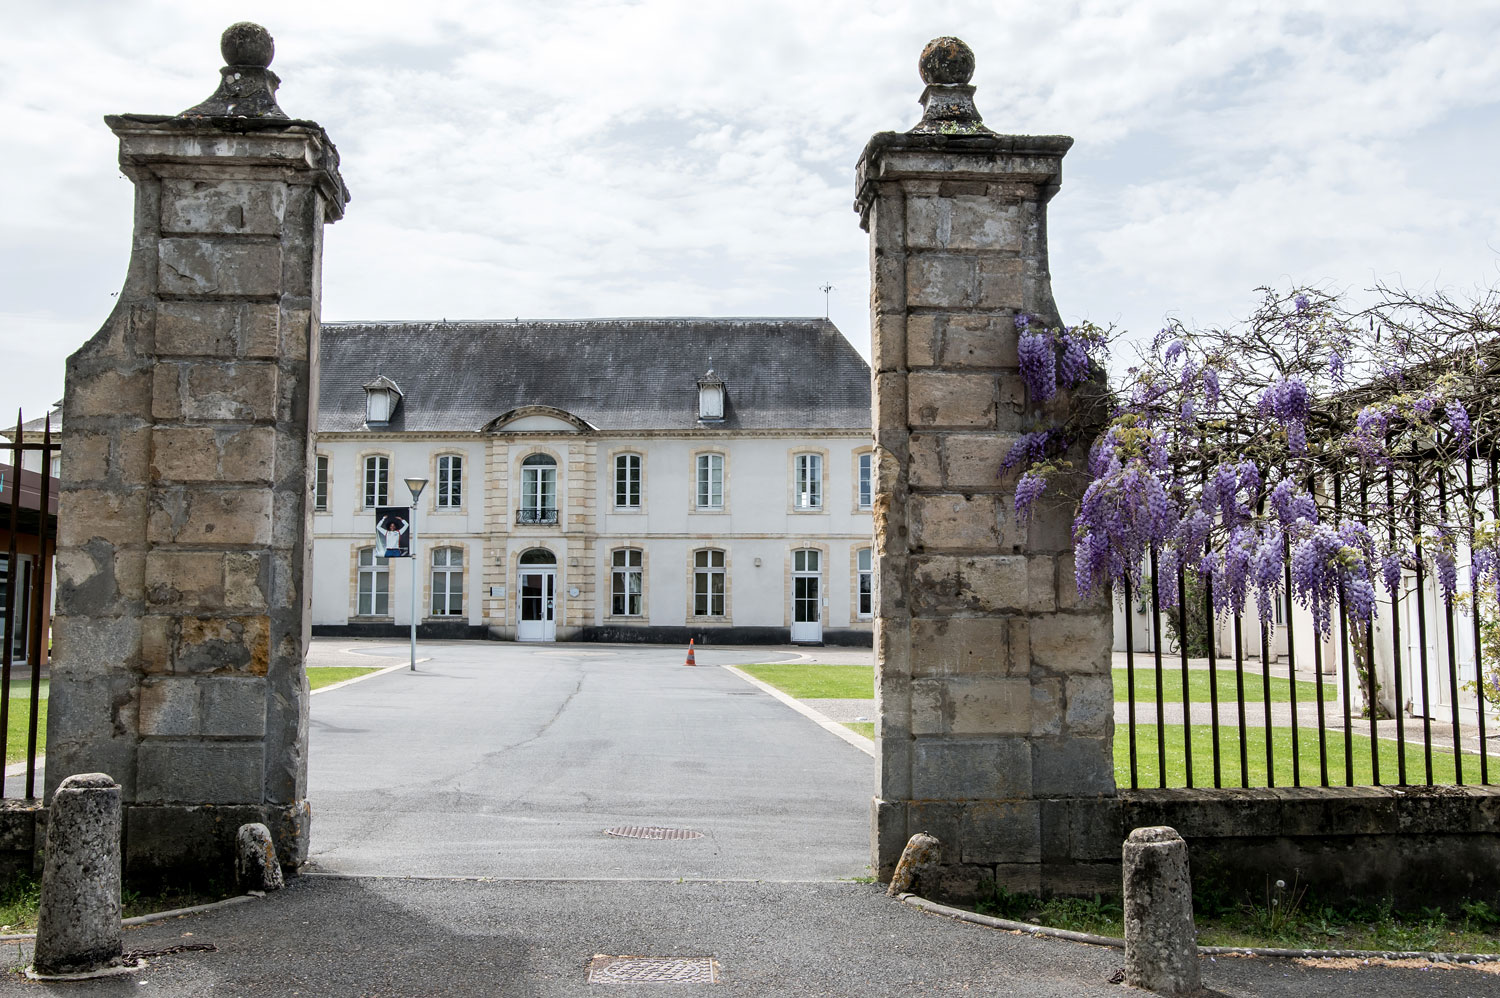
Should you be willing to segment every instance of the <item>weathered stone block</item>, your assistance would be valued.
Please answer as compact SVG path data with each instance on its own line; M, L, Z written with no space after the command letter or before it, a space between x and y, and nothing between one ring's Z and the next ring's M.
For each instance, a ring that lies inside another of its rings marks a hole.
M986 374L964 374L918 371L908 375L909 397L907 412L912 428L954 427L959 428L994 428L996 418L996 382L994 377Z
M944 478L940 453L941 436L933 433L912 433L908 446L909 457L908 476L908 485L915 489L927 489L939 487L943 484Z
M1019 259L996 257L981 257L979 261L978 286L978 306L986 308L1024 309L1027 304L1023 279L1023 262Z
M979 801L964 807L960 832L957 841L962 861L969 864L1005 864L1036 863L1041 861L1041 801Z
M59 498L58 532L60 548L81 546L96 538L116 544L138 543L145 536L147 505L147 494L141 489L64 489Z
M198 685L192 677L166 676L147 680L141 684L139 703L139 731L144 736L184 736L200 733Z
M278 369L273 363L244 362L232 364L195 363L187 366L187 389L181 400L182 418L193 420L240 421L270 422L276 418L278 398Z
M146 740L139 747L136 800L143 802L205 804L260 804L262 798L263 750L260 742L236 743L170 742Z
M942 325L946 320L930 313L905 316L905 359L907 367L916 368L934 366L938 361Z
M970 308L980 303L979 277L979 265L973 257L936 253L922 253L908 256L906 270L906 298L909 307Z
M955 676L942 681L949 715L948 731L954 734L1029 734L1031 726L1031 681L1026 678L1002 678L967 676Z
M150 412L152 376L147 370L102 370L85 373L75 373L67 379L67 410L73 420L97 416L108 417L130 416L144 418Z
M1064 680L1053 677L1046 678L1033 677L1031 681L1032 719L1031 734L1035 737L1041 737L1061 734L1064 709Z
M1036 797L1112 796L1115 792L1112 742L1103 738L1086 738L1072 735L1056 738L1039 738L1031 741L1032 771L1032 789Z
M219 454L214 432L210 427L157 426L153 431L152 476L154 480L183 482L200 481L213 481L219 477Z
M62 440L63 477L71 483L93 482L107 478L110 473L110 461L112 434L86 431L72 431Z
M1007 314L996 315L954 315L947 319L942 351L942 364L949 366L963 366L985 368L1018 368L1017 339L1013 317Z
M201 489L173 490L152 495L152 509L149 526L149 539L154 543L238 545L269 545L272 540L272 495L264 489Z
M1026 609L1033 612L1050 612L1056 608L1056 572L1055 559L1049 555L1033 555L1027 559L1028 575L1028 599Z
M222 467L221 478L226 481L270 484L275 478L275 457L276 430L269 426L259 426L236 431L222 432L221 437Z
M310 311L303 309L285 309L280 318L279 355L274 347L268 352L262 352L262 348L258 346L252 351L250 343L260 344L260 338L247 342L245 357L277 356L286 361L307 361L310 355L310 345L316 320Z
M226 242L208 239L164 238L158 244L158 286L167 294L231 296L271 296L280 293L282 281L282 258L280 244L273 242L258 243Z
M962 738L956 737L929 737L916 739L912 744L912 798L925 800L1004 799L1032 797L1032 763L1028 739L1021 737Z
M1028 601L1027 561L1023 556L996 555L965 558L960 562L960 571L965 587L971 595L971 608L984 612L1012 612L1021 610Z
M994 496L939 495L935 496L912 496L909 502L910 528L910 542L914 550L993 550L999 541L998 510Z
M1114 700L1112 675L1106 674L1101 676L1089 675L1069 675L1066 679L1066 712L1065 717L1067 732L1071 735L1113 737Z
M1030 620L1030 639L1033 664L1051 671L1103 675L1108 674L1112 636L1112 619L1100 613L1056 613L1034 615Z
M236 328L242 306L230 303L162 302L157 305L156 330L156 349L160 355L234 357L237 347Z
M241 616L221 618L191 617L180 621L173 648L172 663L174 671L181 673L234 673L263 676L268 672L270 652L270 618L266 616Z
M907 316L897 313L884 313L876 316L871 334L871 365L873 370L899 370L905 366L907 355Z
M263 678L216 677L212 681L201 681L201 734L208 736L261 737L266 733L266 691L267 681Z
M947 617L936 619L916 619L911 622L912 660L912 675L919 676L986 674L1004 675L1011 672L1013 659L1010 653L1010 642L1014 619L998 617L982 617L974 618Z
M1018 438L1016 434L970 433L950 433L943 436L945 486L954 489L993 489L1000 485L1000 466Z
M161 229L167 233L222 233L279 235L286 210L287 188L285 184L262 181L225 180L209 181L169 178L162 182Z
M267 585L269 581L269 564L266 555L252 552L229 552L224 555L224 605L231 609L259 609L267 606Z
M223 572L223 554L211 551L189 551L155 548L146 553L146 582L147 596L152 604L159 607L190 607L215 608L223 605L224 595Z
M1019 205L998 203L985 196L962 195L947 197L912 197L907 200L907 247L914 249L995 250L1017 252L1021 249Z

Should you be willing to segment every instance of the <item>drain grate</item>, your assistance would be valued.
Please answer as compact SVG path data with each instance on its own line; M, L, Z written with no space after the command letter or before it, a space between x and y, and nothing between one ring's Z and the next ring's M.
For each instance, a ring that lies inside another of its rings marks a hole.
M616 837L657 840L669 840L694 839L703 837L703 833L689 829L674 828L658 826L618 826L604 830L604 834Z
M600 954L593 957L588 966L587 983L717 983L719 979L717 962L711 957L689 957L681 958L626 956L613 956Z

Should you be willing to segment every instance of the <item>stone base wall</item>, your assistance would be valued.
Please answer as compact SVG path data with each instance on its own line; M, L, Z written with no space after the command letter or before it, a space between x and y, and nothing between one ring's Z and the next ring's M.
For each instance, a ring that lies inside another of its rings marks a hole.
M1277 879L1307 887L1309 897L1325 903L1390 899L1398 908L1453 907L1464 900L1493 900L1500 895L1500 787L1358 787L1354 788L1192 789L1126 791L1116 799L1093 801L1073 799L1027 801L1001 806L947 802L899 807L876 801L875 821L906 821L903 832L929 831L945 843L945 864L929 893L956 901L987 895L993 883L1015 893L1074 896L1119 895L1121 846L1132 829L1160 825L1176 828L1189 845L1195 895L1260 899ZM982 826L1010 838L1014 849L1037 855L1036 863L995 862L985 852L963 849L971 829Z

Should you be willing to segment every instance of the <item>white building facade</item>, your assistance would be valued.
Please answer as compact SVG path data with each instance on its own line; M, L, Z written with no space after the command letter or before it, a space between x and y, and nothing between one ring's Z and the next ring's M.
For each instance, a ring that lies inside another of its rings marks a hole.
M827 320L673 319L522 323L365 323L324 325L314 489L313 619L315 634L400 634L410 623L415 562L419 634L529 640L869 643L873 603L872 468L868 366ZM415 509L416 558L382 559L374 530L377 508L411 504L407 478L428 479Z

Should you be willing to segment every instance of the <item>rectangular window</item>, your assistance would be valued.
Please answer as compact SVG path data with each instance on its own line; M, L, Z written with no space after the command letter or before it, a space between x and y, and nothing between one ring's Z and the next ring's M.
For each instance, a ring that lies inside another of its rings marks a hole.
M640 616L642 611L643 574L642 569L642 552L638 549L619 549L612 553L612 596L611 613L616 616Z
M438 458L437 473L436 509L459 509L463 503L463 461L461 456L453 455L445 455Z
M795 508L802 510L815 510L822 508L822 456L817 454L798 454L795 459Z
M433 552L432 585L432 616L455 616L463 614L463 551L459 548L439 548Z
M873 549L865 548L857 551L857 576L856 613L859 618L870 618L873 614Z
M859 455L858 462L857 507L862 510L872 509L873 503L873 453L864 453Z
M724 552L716 550L701 550L694 553L694 615L699 616L725 616L725 587Z
M723 509L723 485L724 457L720 454L699 454L697 459L696 483L697 509Z
M641 456L637 454L619 454L615 460L615 508L635 509L641 507Z
M318 454L315 459L315 466L313 496L314 511L326 511L328 507L329 461L328 455Z
M532 455L523 462L521 496L517 522L532 524L556 524L558 520L557 499L557 473L556 462L548 455Z
M365 459L364 478L364 504L367 509L388 505L389 467L389 459L384 456L370 456Z
M363 616L387 616L389 612L389 579L387 558L376 557L374 548L367 548L359 551L358 564L357 614Z

